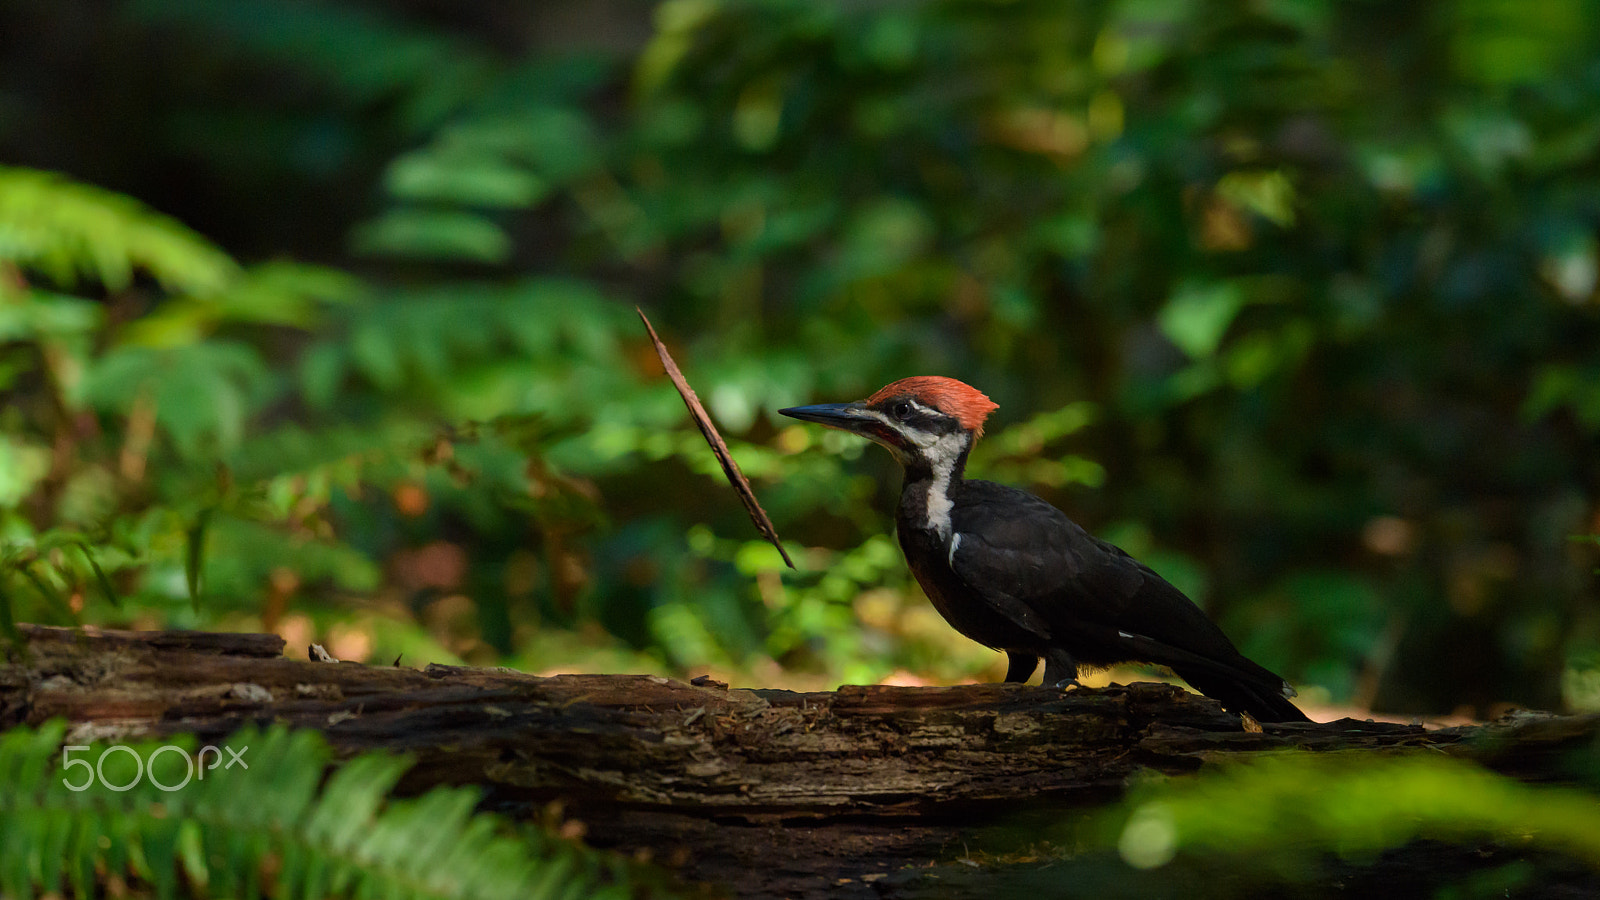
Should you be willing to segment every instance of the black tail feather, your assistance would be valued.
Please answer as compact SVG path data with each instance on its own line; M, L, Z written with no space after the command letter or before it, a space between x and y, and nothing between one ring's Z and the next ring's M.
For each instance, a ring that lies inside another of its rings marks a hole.
M1281 677L1238 653L1219 630L1215 638L1226 647L1211 647L1209 654L1154 640L1140 635L1118 632L1119 643L1130 652L1129 658L1158 663L1171 669L1197 691L1219 702L1230 711L1248 713L1259 722L1311 722L1309 718L1284 696L1293 692Z
M1247 713L1260 723L1311 722L1306 715L1278 690L1254 682L1230 677L1213 669L1196 670L1188 667L1173 667L1174 671L1199 692L1219 702L1225 708L1236 713Z

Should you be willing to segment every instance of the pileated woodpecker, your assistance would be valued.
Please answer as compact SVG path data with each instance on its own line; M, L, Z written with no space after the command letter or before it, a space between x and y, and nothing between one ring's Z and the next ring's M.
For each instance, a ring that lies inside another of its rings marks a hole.
M1051 504L1022 490L962 476L969 454L995 404L978 390L951 378L923 376L898 380L859 402L786 408L780 414L856 433L886 447L904 467L905 477L896 518L899 542L915 577L939 613L962 635L1008 654L1007 682L1025 682L1044 658L1046 684L1064 686L1077 681L1077 667L1140 661L1167 666L1200 692L1261 722L1304 722L1310 720L1287 699L1296 693L1282 678L1243 656L1225 634L1182 592L1116 546L1092 536Z

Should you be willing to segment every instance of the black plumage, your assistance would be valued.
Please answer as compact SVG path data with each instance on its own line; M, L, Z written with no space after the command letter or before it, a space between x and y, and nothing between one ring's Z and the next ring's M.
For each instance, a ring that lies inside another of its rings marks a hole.
M907 514L897 516L899 540L914 574L935 606L958 631L983 644L1006 651L1011 659L1007 680L1026 680L1044 657L1046 684L1074 680L1076 664L1102 667L1131 661L1166 665L1198 691L1263 722L1308 721L1285 696L1285 680L1243 656L1229 638L1182 592L1119 548L1089 534L1058 509L1028 492L986 481L962 479L949 489L953 534L960 537L953 549Z
M1044 658L1046 684L1075 682L1079 664L1102 667L1125 662L1148 662L1168 667L1198 691L1262 722L1305 722L1309 719L1287 699L1295 693L1282 678L1243 656L1229 638L1182 592L1118 547L1094 537L1045 500L1018 489L963 477L967 456L994 404L978 391L951 378L917 377L895 382L859 403L819 405L780 410L786 415L851 431L886 446L904 466L906 474L896 518L899 540L911 570L938 611L960 634L1008 654L1007 681L1026 681Z

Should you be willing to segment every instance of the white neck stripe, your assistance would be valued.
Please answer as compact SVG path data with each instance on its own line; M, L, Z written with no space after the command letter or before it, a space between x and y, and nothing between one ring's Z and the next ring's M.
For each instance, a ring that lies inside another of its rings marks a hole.
M951 516L953 504L948 495L958 462L969 445L970 437L964 432L952 432L940 436L929 445L926 458L932 472L927 488L924 526L949 539L953 531Z

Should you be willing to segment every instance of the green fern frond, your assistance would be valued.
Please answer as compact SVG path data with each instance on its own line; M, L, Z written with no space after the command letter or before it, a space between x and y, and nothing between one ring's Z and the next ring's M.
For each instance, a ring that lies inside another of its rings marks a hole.
M170 298L148 314L124 325L117 334L117 344L161 348L196 344L224 323L263 324L310 330L318 324L324 307L349 304L365 290L359 278L333 269L284 261L273 261L246 268L218 294L191 294Z
M666 896L660 876L624 860L476 810L479 794L475 788L437 788L415 799L390 801L386 798L411 761L385 753L366 753L339 767L323 782L332 754L319 733L274 727L264 732L249 728L230 737L221 750L203 749L195 767L192 738L125 746L62 747L66 725L54 721L36 729L22 726L0 736L0 892L18 899L69 890L78 897L96 896L98 880L108 876L140 879L161 899L180 896L308 898L343 897L436 898L440 900Z
M258 349L246 343L221 339L168 347L122 346L96 360L86 379L85 394L88 403L109 412L128 415L140 401L149 403L162 430L182 459L206 462L241 445L250 417L269 399L275 389L273 375Z
M380 391L415 400L426 396L439 404L450 418L485 420L509 413L539 412L565 418L615 395L630 376L622 335L632 333L628 307L608 300L588 284L551 278L538 278L507 285L454 285L448 289L399 292L385 303L354 307L348 312L347 334L311 347L303 373L305 394L312 406L325 407L347 393L347 381L360 380Z
M92 582L106 600L114 606L120 606L120 597L91 545L93 541L89 535L69 528L57 528L44 531L34 536L0 542L0 580L32 571L34 583L45 585L60 607L70 614L70 609L55 588L58 583L67 594ZM50 574L43 578L33 569L42 565ZM5 599L0 596L0 606L4 605Z
M258 432L224 458L235 479L242 483L264 482L269 495L278 490L282 479L308 479L316 486L335 484L353 488L374 469L392 478L406 474L419 449L438 436L437 424L399 417L373 423L337 423L312 429L293 422ZM299 497L277 496L278 500L288 504ZM288 513L279 502L278 518Z
M84 277L95 278L112 290L127 286L137 269L149 272L169 291L202 294L220 291L237 273L237 265L224 252L173 219L150 210L127 196L72 181L56 173L28 169L0 167L0 258L39 272L60 286L73 287Z
M14 642L20 642L20 635L14 624L20 616L16 604L18 588L23 595L33 594L32 609L42 611L52 621L77 624L80 620L68 596L88 579L80 563L89 557L85 547L83 556L64 553L65 545L77 542L78 536L73 532L49 531L35 539L0 541L0 634Z
M406 256L422 259L457 260L494 264L505 262L513 250L511 238L495 221L481 214L466 211L411 208L390 210L378 218L357 228L352 237L352 248L359 254Z

